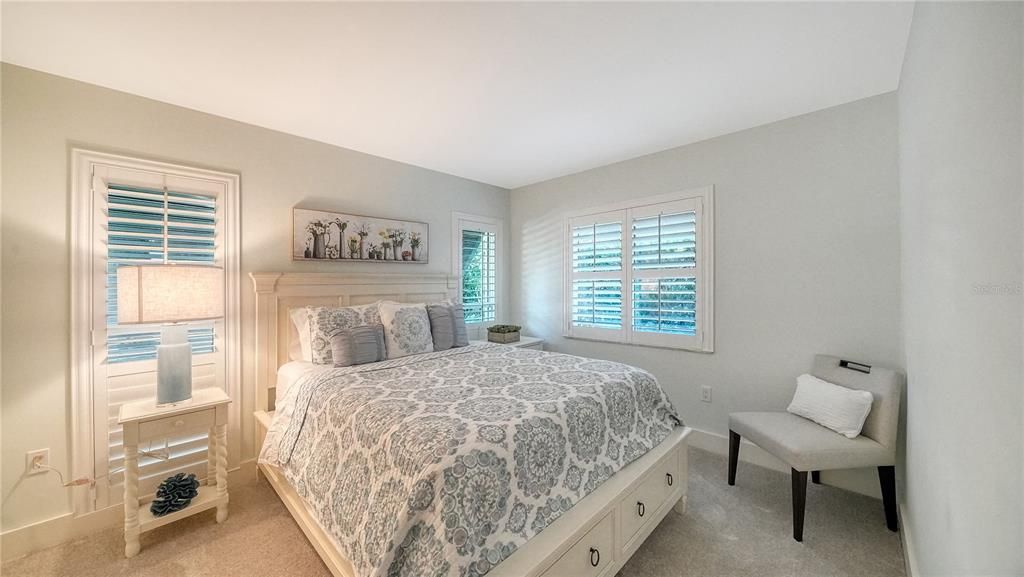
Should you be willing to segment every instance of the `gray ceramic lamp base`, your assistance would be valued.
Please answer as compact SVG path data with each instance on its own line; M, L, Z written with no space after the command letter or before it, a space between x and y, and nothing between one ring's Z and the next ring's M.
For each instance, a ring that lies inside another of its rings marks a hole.
M157 405L164 405L177 403L189 400L192 396L192 356L191 347L187 338L188 332L187 325L181 324L163 325L161 332L161 343L157 348Z

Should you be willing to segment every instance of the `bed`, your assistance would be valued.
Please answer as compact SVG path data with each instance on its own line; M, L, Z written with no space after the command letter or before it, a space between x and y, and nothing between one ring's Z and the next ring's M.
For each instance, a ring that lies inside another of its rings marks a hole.
M444 275L344 275L321 273L253 273L257 310L256 437L262 448L259 467L335 576L467 575L569 577L614 575L669 512L686 510L688 428L683 427L665 395L649 373L626 365L485 343L340 369L289 361L295 335L288 316L293 308L314 305L350 306L378 301L431 302L451 297L458 280Z

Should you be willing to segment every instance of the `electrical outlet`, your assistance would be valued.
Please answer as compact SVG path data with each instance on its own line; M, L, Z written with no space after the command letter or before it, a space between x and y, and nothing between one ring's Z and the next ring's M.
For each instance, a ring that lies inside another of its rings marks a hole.
M46 472L46 469L40 468L42 466L49 466L49 448L26 452L26 475L33 475L40 474Z
M708 403L712 403L712 387L708 386L701 386L701 401Z

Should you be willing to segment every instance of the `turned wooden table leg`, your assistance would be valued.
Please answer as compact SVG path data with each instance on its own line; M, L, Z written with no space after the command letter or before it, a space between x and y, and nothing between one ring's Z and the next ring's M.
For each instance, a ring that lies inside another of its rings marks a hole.
M211 428L208 434L208 456L207 475L205 485L212 487L216 485L216 448L217 444L216 437L215 428Z
M222 523L227 519L228 513L227 472L227 425L217 425L216 430L216 471L217 487L216 485L217 497L224 499L217 507L217 522Z
M138 449L136 445L126 445L124 449L125 455L125 494L124 503L125 525L124 529L125 539L125 556L130 558L138 554L140 550L139 536L140 532L138 511L139 507L138 494Z

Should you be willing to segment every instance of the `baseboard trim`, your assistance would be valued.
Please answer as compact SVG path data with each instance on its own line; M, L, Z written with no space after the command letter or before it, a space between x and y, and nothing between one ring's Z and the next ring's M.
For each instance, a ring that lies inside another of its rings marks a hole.
M6 562L22 557L31 553L56 546L88 536L96 532L122 526L124 521L123 505L120 504L79 516L69 513L0 533L0 562ZM255 459L251 459L230 470L228 480L229 486L241 486L255 481L257 468Z
M789 474L792 469L783 462L744 438L741 442L740 461L750 463L765 468ZM690 437L690 446L721 455L728 455L729 441L725 435L694 429Z
M904 503L898 503L900 537L904 555L905 566L905 570L907 577L914 577L919 574L913 542L905 507Z

